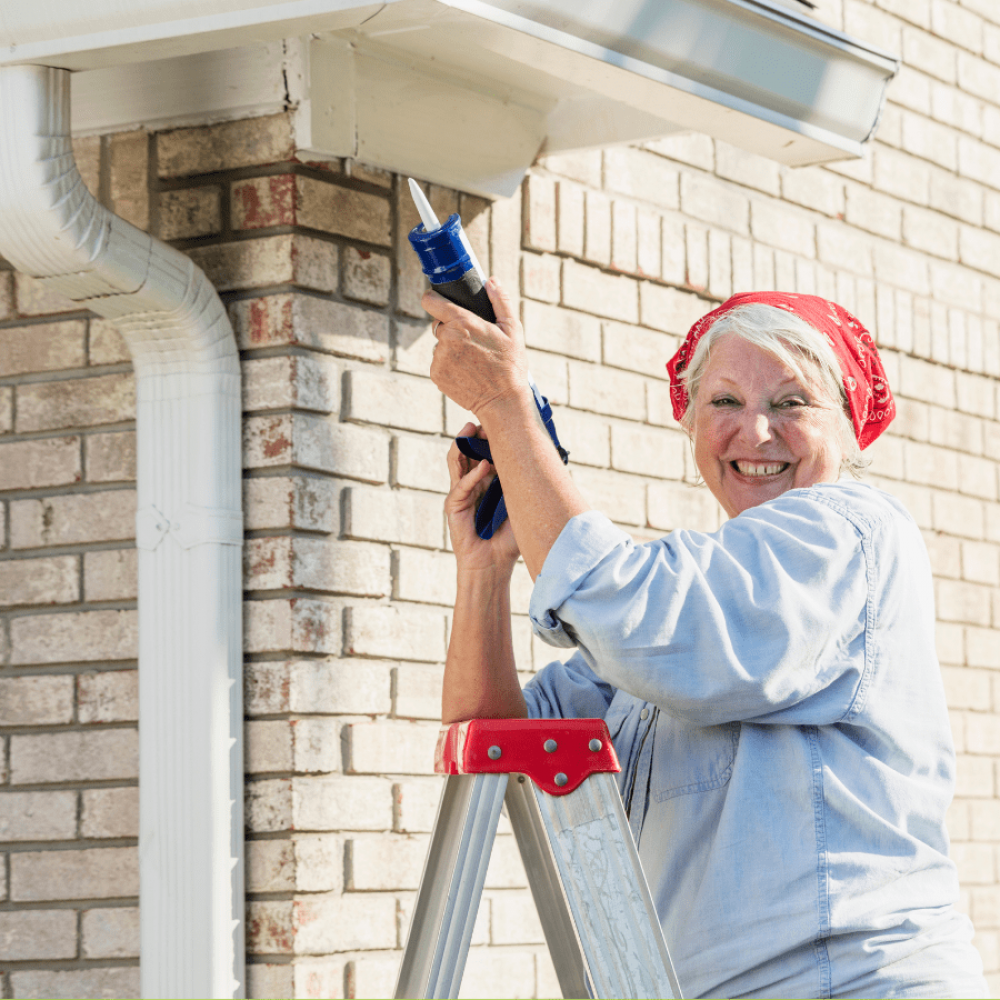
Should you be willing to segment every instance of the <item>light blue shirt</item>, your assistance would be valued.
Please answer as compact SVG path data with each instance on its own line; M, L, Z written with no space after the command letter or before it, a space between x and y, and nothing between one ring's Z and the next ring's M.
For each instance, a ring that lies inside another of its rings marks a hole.
M640 546L598 512L580 514L565 526L535 583L530 610L536 632L552 645L579 647L567 663L550 663L524 689L532 717L604 717L622 763L619 785L684 996L855 997L987 996L969 921L954 909L959 887L943 820L954 788L954 753L934 640L935 617L930 564L918 527L895 498L866 485L843 481L792 491L742 513L712 534L681 530Z

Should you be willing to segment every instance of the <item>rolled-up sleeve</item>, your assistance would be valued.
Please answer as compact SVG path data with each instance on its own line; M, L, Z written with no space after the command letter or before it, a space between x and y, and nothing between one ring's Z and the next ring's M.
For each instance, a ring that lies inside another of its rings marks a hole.
M740 720L818 725L840 721L850 712L869 662L866 633L869 599L865 549L858 526L831 506L808 495L809 491L794 491L733 518L714 534L678 530L660 541L639 545L602 515L591 510L570 520L548 555L533 592L529 613L537 635L554 646L576 646L597 679L655 704L672 715L705 725Z

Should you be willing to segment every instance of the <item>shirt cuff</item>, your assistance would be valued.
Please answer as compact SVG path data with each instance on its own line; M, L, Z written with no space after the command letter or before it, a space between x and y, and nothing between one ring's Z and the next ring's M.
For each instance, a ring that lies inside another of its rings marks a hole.
M548 644L560 647L571 647L577 644L576 638L558 616L559 609L571 597L594 568L614 549L624 544L631 547L634 543L629 535L617 527L604 515L597 511L591 510L575 516L566 524L546 557L542 570L536 578L529 606L529 614L535 634Z

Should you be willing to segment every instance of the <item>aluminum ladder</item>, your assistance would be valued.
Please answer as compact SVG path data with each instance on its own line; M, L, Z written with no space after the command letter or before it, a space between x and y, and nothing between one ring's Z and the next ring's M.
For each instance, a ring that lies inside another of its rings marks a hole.
M620 769L604 720L480 720L443 727L438 741L435 771L447 774L396 987L395 998L457 998L503 803L506 807L564 998L678 998L682 997L613 775Z

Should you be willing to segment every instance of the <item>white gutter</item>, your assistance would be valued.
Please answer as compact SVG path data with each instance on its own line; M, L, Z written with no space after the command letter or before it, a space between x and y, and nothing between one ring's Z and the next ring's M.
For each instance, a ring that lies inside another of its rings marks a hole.
M142 996L149 997L243 997L244 966L241 570L242 539L239 362L232 330L215 289L187 257L108 212L88 193L72 158L68 71L35 66L0 67L0 252L20 271L35 276L54 291L115 322L132 352L137 386L140 720L140 892Z

